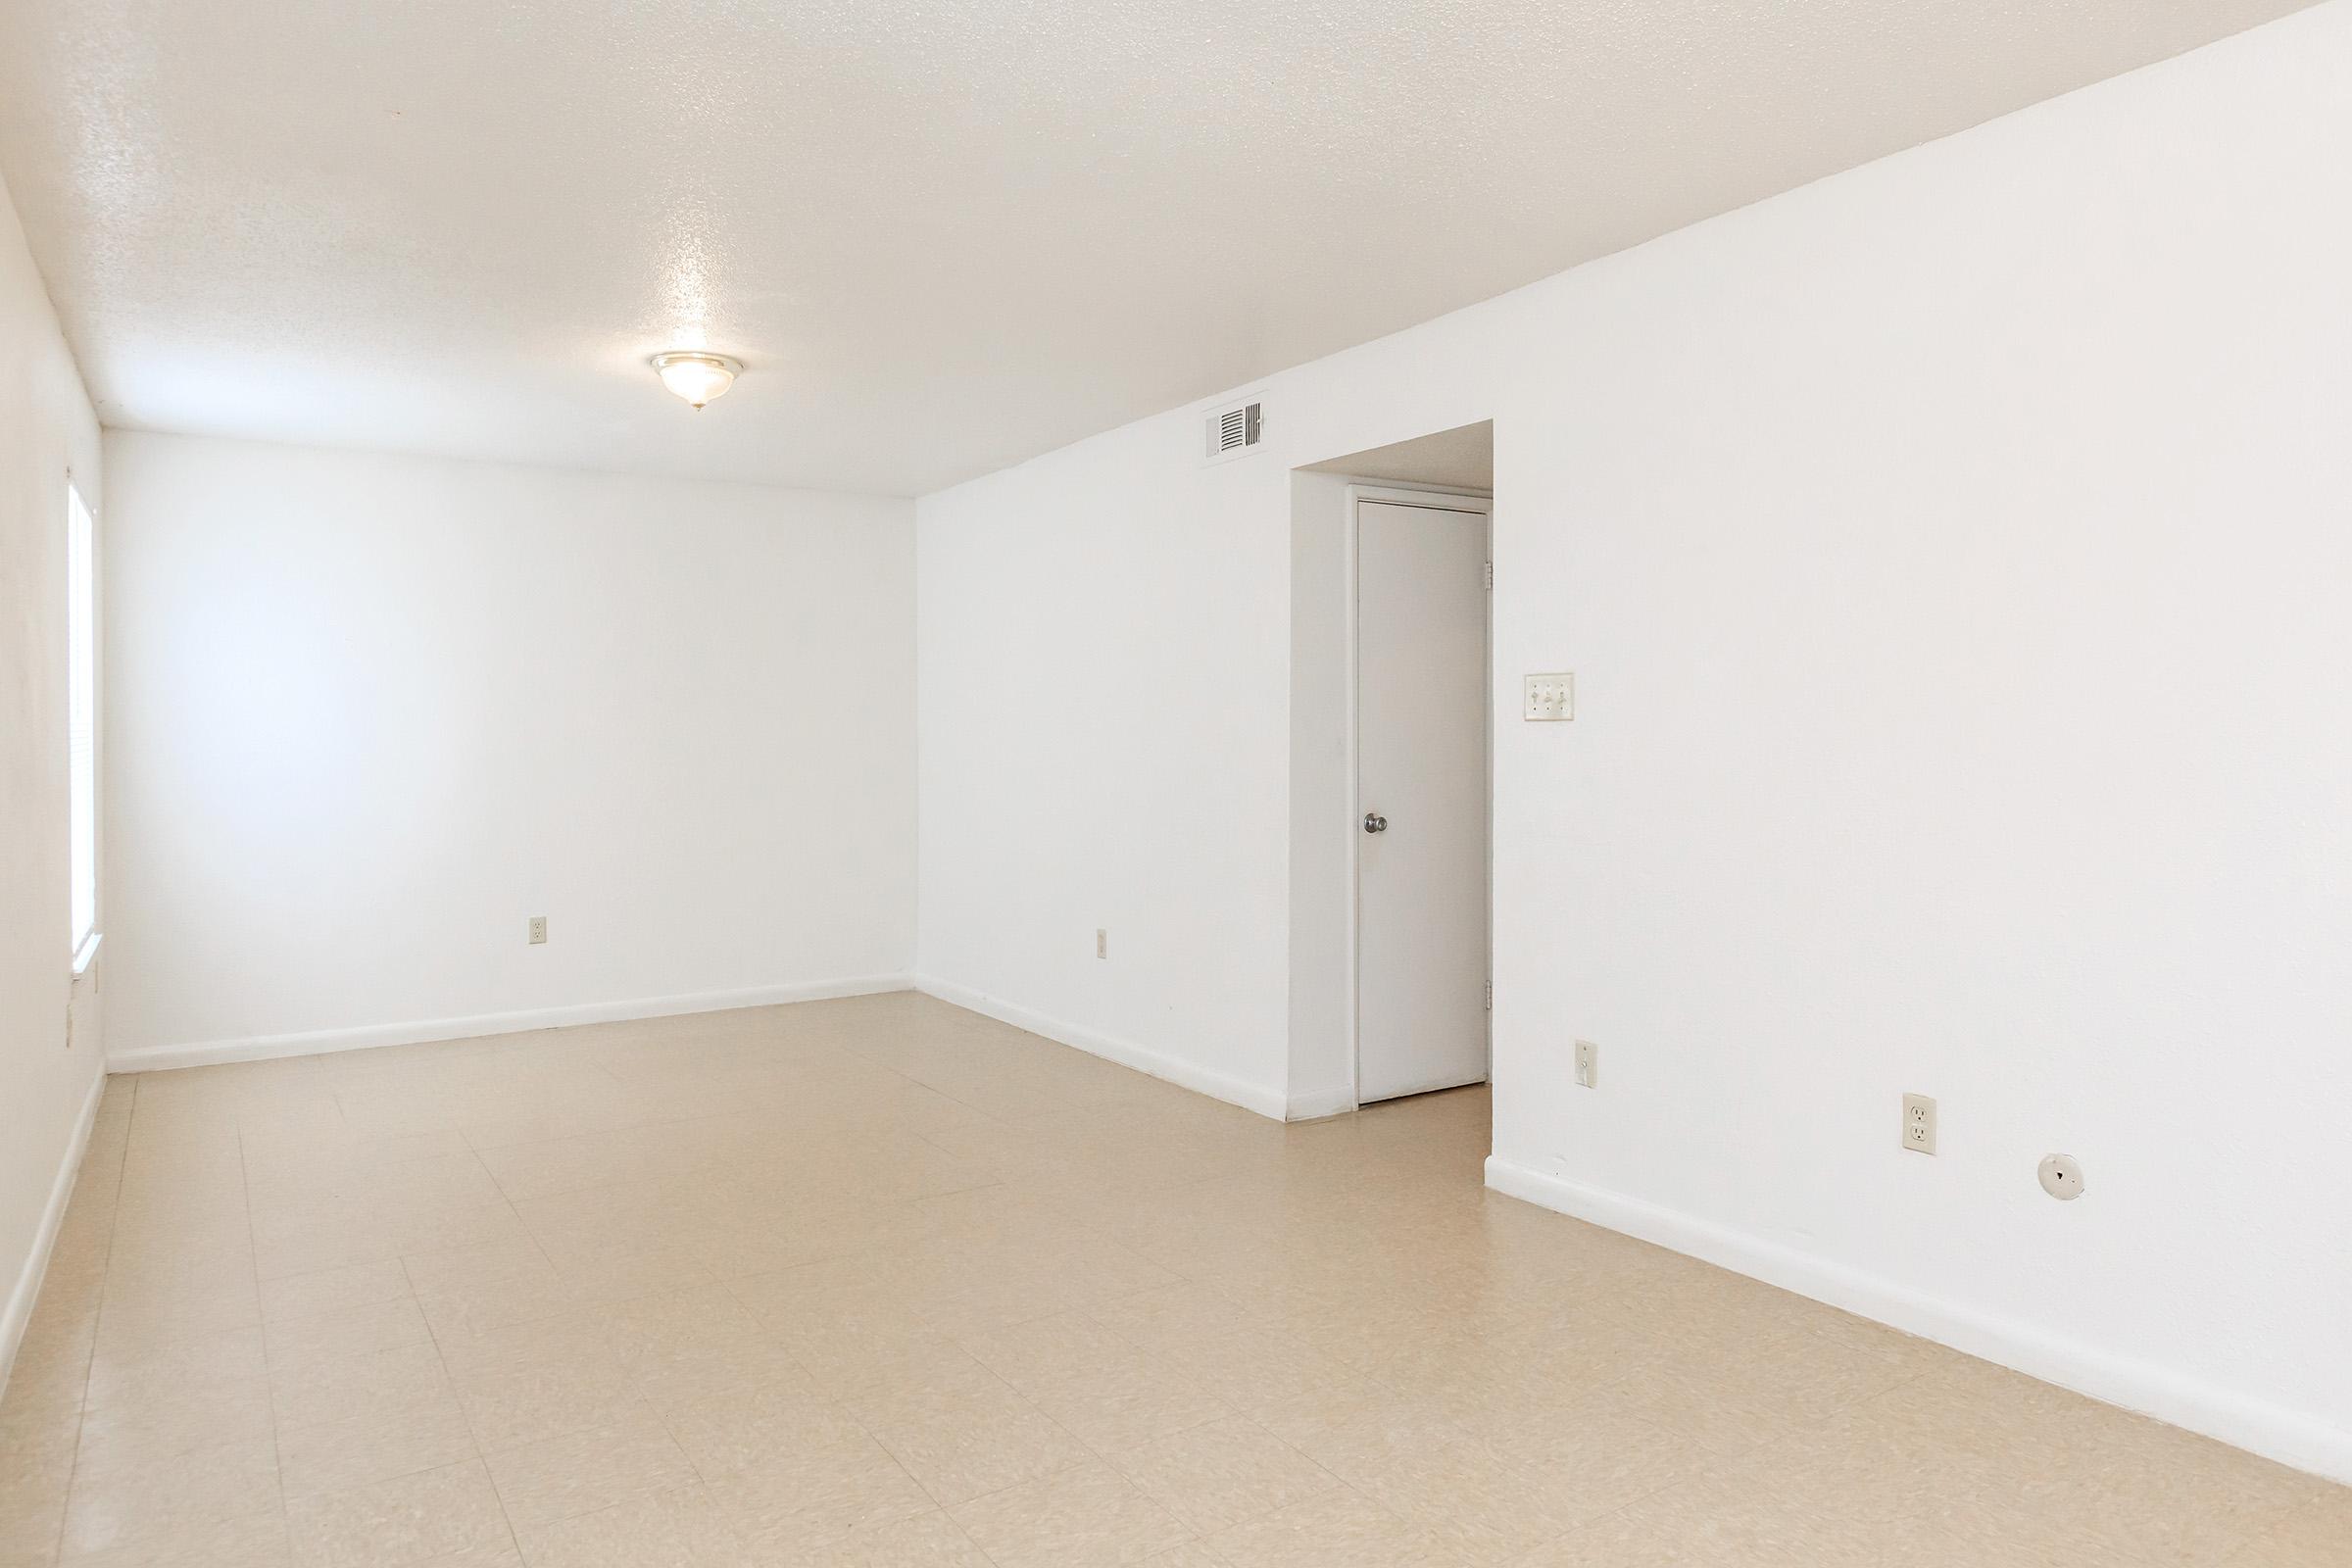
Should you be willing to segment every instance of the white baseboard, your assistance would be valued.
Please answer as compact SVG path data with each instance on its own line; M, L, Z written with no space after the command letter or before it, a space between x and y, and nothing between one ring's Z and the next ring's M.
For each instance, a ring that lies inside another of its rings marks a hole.
M1322 1090L1292 1094L1288 1099L1287 1119L1294 1122L1318 1119L1353 1111L1358 1108L1353 1085L1340 1085Z
M1486 1184L1498 1192L1685 1253L2115 1405L2133 1410L2314 1474L2352 1484L2352 1431L2165 1368L1920 1292L1882 1277L1630 1197L1589 1187L1493 1155L1485 1164Z
M91 1086L59 1167L31 1248L20 1271L0 1320L0 1396L4 1396L14 1361L27 1328L84 1157L106 1084L106 1074L101 1070Z
M631 1020L907 990L911 983L905 974L886 974L434 1019L417 1020L301 1033L142 1048L111 1054L108 1068L116 1072L138 1072L461 1039L589 1023Z
M1238 1080L1129 1042L1106 1036L1032 1011L971 988L935 977L917 975L913 982L915 989L949 1003L1278 1121L1286 1119L1287 1098L1281 1091Z

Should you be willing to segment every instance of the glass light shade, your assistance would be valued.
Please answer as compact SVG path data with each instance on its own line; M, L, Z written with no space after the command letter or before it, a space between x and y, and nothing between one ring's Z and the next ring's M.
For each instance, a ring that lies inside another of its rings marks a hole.
M726 392L743 368L740 363L727 357L698 352L673 352L656 356L651 363L666 388L698 410Z

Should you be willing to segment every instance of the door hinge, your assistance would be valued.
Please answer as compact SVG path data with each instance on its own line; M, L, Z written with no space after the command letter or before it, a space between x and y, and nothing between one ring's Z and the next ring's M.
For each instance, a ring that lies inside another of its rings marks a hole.
M1493 983L1491 979L1485 983L1485 1005L1488 1010L1492 1010L1494 997L1493 992Z
M1491 590L1494 587L1494 564L1491 560L1484 564L1484 585L1486 589Z

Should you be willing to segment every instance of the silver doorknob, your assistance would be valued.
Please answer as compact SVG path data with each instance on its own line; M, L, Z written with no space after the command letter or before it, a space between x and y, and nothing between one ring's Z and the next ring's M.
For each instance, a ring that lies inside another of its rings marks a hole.
M1366 812L1363 821L1364 832L1374 834L1384 832L1388 826L1386 817L1375 812Z

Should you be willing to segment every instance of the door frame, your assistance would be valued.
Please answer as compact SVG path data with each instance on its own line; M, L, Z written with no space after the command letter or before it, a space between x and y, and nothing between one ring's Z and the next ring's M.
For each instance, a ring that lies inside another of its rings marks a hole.
M1487 518L1487 558L1491 574L1494 558L1493 494L1466 489L1399 483L1351 482L1347 488L1348 524L1345 535L1345 572L1348 601L1346 628L1347 700L1346 748L1349 802L1349 892L1346 948L1348 958L1347 1013L1351 1099L1361 1108L1361 962L1360 944L1363 838L1360 825L1365 809L1361 785L1360 711L1360 508L1365 504L1387 504L1482 514ZM1486 789L1486 937L1489 1004L1486 1022L1488 1083L1492 1080L1493 1051L1494 888L1494 617L1491 575L1486 599L1484 725Z

